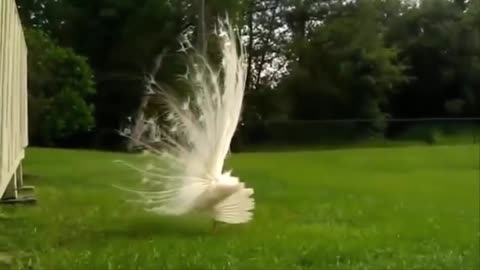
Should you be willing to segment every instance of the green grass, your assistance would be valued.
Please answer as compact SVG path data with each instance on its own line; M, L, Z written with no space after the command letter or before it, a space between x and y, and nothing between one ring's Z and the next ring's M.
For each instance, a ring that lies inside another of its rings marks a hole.
M425 146L270 153L251 153L234 155L229 164L242 179L255 188L256 207L254 221L250 224L235 226L222 226L216 233L212 233L209 220L191 217L175 218L158 217L144 212L138 207L124 202L125 194L111 187L112 183L128 185L139 180L137 175L110 162L116 158L133 159L131 156L100 152L32 149L27 152L26 171L29 184L35 185L38 202L37 206L1 207L10 218L0 220L0 227L10 241L3 240L3 248L16 258L10 269L80 270L89 269L300 269L402 269L435 269L470 270L479 269L479 173L478 146L464 145L460 146Z

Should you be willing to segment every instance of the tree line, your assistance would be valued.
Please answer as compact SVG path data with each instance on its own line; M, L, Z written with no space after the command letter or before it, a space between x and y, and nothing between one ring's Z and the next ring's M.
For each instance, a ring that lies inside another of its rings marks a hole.
M216 52L214 30L216 18L228 14L240 31L248 56L248 71L245 104L242 124L236 139L252 143L265 132L267 122L270 135L291 129L288 123L327 119L361 118L372 119L360 129L383 136L388 132L388 118L446 117L480 117L480 1L456 0L424 0L418 1L390 0L142 0L17 0L29 50L29 100L30 134L33 145L77 146L113 149L123 147L124 141L117 131L131 117L135 117L145 92L145 75L157 68L156 80L181 92L184 86L177 80L185 71L185 58L180 52L179 36L186 33L193 44L215 61ZM301 132L316 136L320 133L335 132L331 129L320 131L304 126ZM154 101L146 105L146 114L156 114L159 108ZM157 66L160 54L162 64ZM352 129L342 131L351 134Z

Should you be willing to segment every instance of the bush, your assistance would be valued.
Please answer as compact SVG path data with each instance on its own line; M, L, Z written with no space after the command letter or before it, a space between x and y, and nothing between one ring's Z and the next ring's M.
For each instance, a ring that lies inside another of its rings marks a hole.
M93 116L94 106L88 99L95 93L93 78L93 73L85 58L76 54L73 50L56 45L45 32L35 29L26 29L25 34L29 56L29 68L28 72L29 90L29 131L32 144L47 145L53 145L59 141L80 132L86 132L94 126L95 121Z

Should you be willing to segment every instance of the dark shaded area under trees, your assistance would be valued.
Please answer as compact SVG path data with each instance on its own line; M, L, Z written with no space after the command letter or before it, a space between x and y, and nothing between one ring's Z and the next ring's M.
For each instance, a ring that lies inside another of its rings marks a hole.
M389 136L409 124L389 124L386 118L455 117L480 117L480 1L454 0L423 0L418 7L396 0L361 0L348 4L332 0L198 0L95 0L17 0L29 47L29 104L31 141L36 145L122 149L124 140L116 133L127 117L134 115L140 104L144 90L144 75L154 67L156 57L164 51L164 59L156 77L160 81L182 91L177 77L185 72L185 61L178 52L178 36L187 29L191 29L192 42L213 57L216 50L211 32L216 17L228 13L242 30L245 46L249 54L246 99L242 124L235 138L235 145L256 143L260 141L302 140L313 142L342 137L352 138L364 135ZM316 120L362 118L372 120L362 123L314 124ZM153 113L158 108L150 104L147 111Z

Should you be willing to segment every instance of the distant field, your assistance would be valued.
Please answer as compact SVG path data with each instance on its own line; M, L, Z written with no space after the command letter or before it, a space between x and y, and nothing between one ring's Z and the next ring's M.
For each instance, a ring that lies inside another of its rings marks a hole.
M479 225L479 160L478 145L457 146L427 146L332 150L305 152L250 153L234 155L229 163L235 174L255 188L256 207L254 222L240 226L224 226L212 234L209 220L192 218L168 218L149 215L134 205L124 202L125 194L111 187L112 184L134 184L138 179L137 175L110 162L117 158L133 159L133 156L97 152L42 149L29 149L26 165L27 182L37 187L37 206L5 207L0 208L9 218L0 218L1 240L0 252L6 252L15 258L11 269L79 270L92 269L305 269L345 270L350 269L419 269L432 270L436 269L469 270L479 269Z

